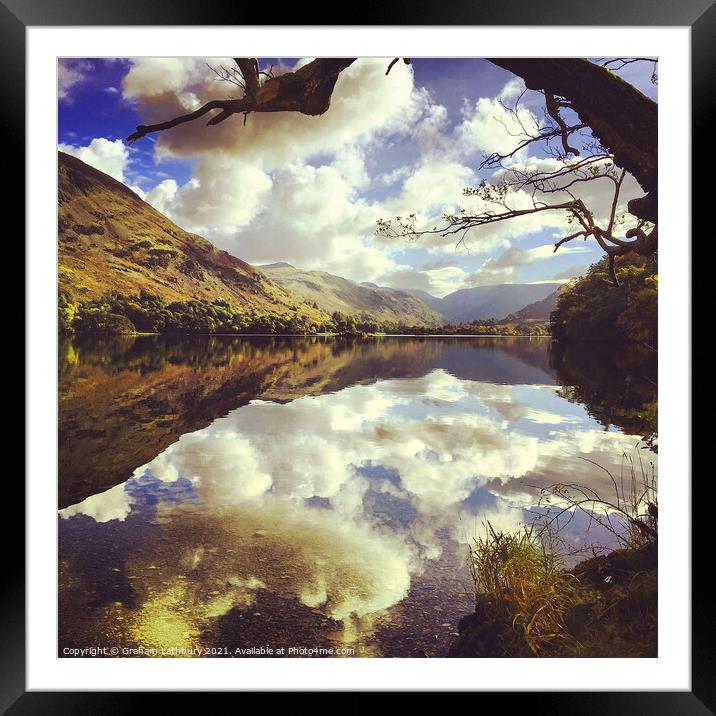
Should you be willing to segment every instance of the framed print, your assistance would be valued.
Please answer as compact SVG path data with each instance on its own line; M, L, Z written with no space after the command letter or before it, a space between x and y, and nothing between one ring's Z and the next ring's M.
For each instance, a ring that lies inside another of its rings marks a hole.
M156 691L482 691L534 704L559 712L713 712L711 621L699 558L707 538L693 508L706 504L705 488L690 475L691 190L699 199L707 184L692 181L690 137L701 147L712 95L714 9L710 1L658 8L581 6L489 8L489 26L474 6L373 10L371 25L330 26L295 17L295 24L268 27L256 10L129 4L104 8L69 0L49 5L3 0L3 35L13 64L2 80L9 113L7 153L26 171L27 379L26 565L8 579L4 599L3 705L12 714L128 708L130 692Z

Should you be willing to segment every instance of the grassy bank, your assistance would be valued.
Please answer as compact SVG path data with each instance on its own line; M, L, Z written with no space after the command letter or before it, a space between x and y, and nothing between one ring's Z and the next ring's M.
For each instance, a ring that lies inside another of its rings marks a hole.
M586 488L576 485L555 485L543 499L558 505L518 532L499 531L487 522L483 534L475 538L469 554L469 564L475 588L475 612L460 620L459 635L450 648L450 657L657 657L658 575L658 513L655 475L641 468L638 482L632 465L627 485L614 479L615 496L608 499L599 497ZM568 562L576 553L570 552L560 534L559 517L568 517L579 511L587 512L593 524L603 527L614 536L615 546L610 549L595 545L582 548L581 552L593 555L568 568Z

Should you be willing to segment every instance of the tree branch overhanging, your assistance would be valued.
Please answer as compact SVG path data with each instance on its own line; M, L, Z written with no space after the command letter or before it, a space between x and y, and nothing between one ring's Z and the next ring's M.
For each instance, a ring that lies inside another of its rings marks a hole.
M271 72L260 71L257 58L233 58L237 67L210 68L219 80L228 82L242 89L244 96L238 99L212 100L193 112L178 116L160 123L149 125L140 125L126 139L131 144L151 133L160 132L193 121L214 110L221 110L207 122L207 126L215 126L235 114L244 114L244 120L248 114L256 112L273 112L292 111L313 116L321 115L328 110L333 90L340 73L358 58L319 58L294 71L276 76ZM387 75L400 58L396 58L388 64ZM405 65L411 64L410 58L402 58Z
M568 124L559 113L560 108L569 106L566 100L549 95L545 95L546 114L545 121L540 123L528 112L526 121L522 101L527 90L523 90L511 106L503 100L498 101L510 121L511 127L507 127L507 121L497 117L493 118L505 127L506 133L516 138L517 145L509 151L491 153L480 163L480 169L489 168L502 168L504 162L513 158L532 144L541 143L546 153L556 159L563 161L580 154L579 150L569 145L569 140L572 135L582 133L588 126L584 123ZM552 140L559 138L561 148L553 149L551 145Z
M354 62L356 58L337 58L317 59L294 71L274 77L268 75L262 83L263 73L259 71L258 61L254 58L235 58L245 90L243 98L237 99L212 100L193 112L178 116L164 122L150 125L140 125L126 139L131 144L151 133L160 132L197 119L214 110L221 110L207 122L207 126L215 126L235 114L248 114L256 112L271 112L292 111L314 116L323 114L329 107L332 93L339 74Z
M499 170L493 176L493 185L483 181L478 188L465 188L464 196L478 196L487 208L472 213L463 209L443 215L444 227L424 230L416 229L416 216L378 221L377 234L384 236L404 236L414 239L423 234L460 237L457 244L464 244L468 232L475 228L547 211L564 213L568 223L576 223L580 228L555 242L555 250L577 238L594 238L607 256L611 280L617 284L615 258L632 252L649 256L658 249L656 103L604 68L584 60L491 60L523 78L528 88L543 92L545 99L547 124L527 123L519 114L519 97L513 108L503 105L518 132L505 131L518 139L512 151L488 155L481 166ZM608 216L601 221L574 192L575 186L602 179L613 183L613 194ZM632 173L647 194L627 203L627 210L637 219L637 225L622 233L618 230L627 220L619 214L620 192L628 171ZM556 161L553 169L523 168L514 160L519 151L536 142ZM519 209L514 206L515 192L524 192L533 204L524 208L524 195ZM579 121L568 120L560 113L563 109L575 114ZM558 139L561 147L550 152L549 142ZM571 138L579 136L582 152ZM590 135L580 136L581 130L588 130Z
M569 99L569 107L590 130L593 136L613 159L616 165L627 170L638 182L646 194L655 197L658 190L658 115L656 103L604 67L584 59L554 58L493 58L491 62L523 78L527 88ZM629 208L637 217L654 223L658 222L657 201L644 198Z
M462 243L469 229L543 211L566 211L569 223L577 222L581 229L558 240L554 250L577 237L593 237L606 253L613 268L614 257L631 251L647 255L657 250L658 194L657 104L610 71L647 58L618 58L606 61L604 66L582 59L526 58L497 58L490 61L522 78L527 88L541 92L545 96L546 123L527 127L516 106L511 115L517 129L517 147L503 154L493 153L480 166L501 169L513 188L528 192L533 207L514 209L508 205L507 179L504 189L483 183L478 189L465 189L465 196L483 195L497 207L475 214L443 215L448 226L427 231L416 231L414 214L406 220L378 221L378 234L416 236L426 233L459 234ZM256 58L234 58L236 68L214 70L218 77L242 88L243 97L211 101L194 111L154 125L141 125L126 139L131 143L151 133L163 131L216 112L207 123L211 127L236 114L244 114L244 123L249 113L291 111L315 116L327 112L338 75L357 58L320 58L294 71L278 76L260 70ZM615 192L607 225L601 227L584 203L571 192L574 185L604 177L614 182ZM646 194L627 203L627 209L639 222L620 238L615 232L620 187L628 171L638 182ZM540 142L557 164L553 171L526 171L504 163L531 144ZM387 65L386 76L401 58L395 58ZM561 195L560 200L550 203L546 197ZM560 144L550 150L552 139Z
M606 226L601 226L583 200L577 197L567 188L558 190L568 196L568 200L549 203L533 197L531 206L524 208L516 208L510 205L511 194L509 185L505 183L496 186L483 182L476 188L467 187L464 191L464 196L477 197L488 207L480 212L471 214L464 210L457 214L444 213L442 218L446 225L442 228L422 229L416 228L417 216L397 217L393 220L378 219L377 224L377 234L386 238L403 237L414 239L424 235L458 236L457 245L464 244L468 232L472 229L540 213L557 211L564 213L568 224L578 223L579 230L566 235L557 241L554 246L555 253L562 245L581 237L585 240L591 237L595 239L608 258L610 278L618 286L615 264L615 258L632 252L646 256L655 253L658 238L657 227L641 221L638 226L626 231L624 239L615 234L615 226L620 222L617 213L620 190L626 174L626 169L619 172L599 175L608 178L615 184L609 217Z

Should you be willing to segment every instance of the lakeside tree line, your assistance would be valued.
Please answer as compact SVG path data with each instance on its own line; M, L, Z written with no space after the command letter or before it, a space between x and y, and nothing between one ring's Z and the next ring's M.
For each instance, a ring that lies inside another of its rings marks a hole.
M159 297L142 290L138 296L127 296L111 291L98 299L78 303L66 292L60 292L58 318L59 332L63 335L100 333L111 334L130 334L136 332L194 334L272 334L277 335L335 333L346 335L366 335L380 333L425 335L429 334L520 335L549 335L545 323L507 325L491 319L456 325L447 325L440 328L411 325L395 321L380 321L368 314L349 315L336 311L321 322L313 320L300 313L285 314L238 309L222 298L211 302L200 300L167 303Z
M649 257L633 256L618 257L615 266L619 284L612 282L608 259L603 259L592 265L584 276L570 282L560 289L555 310L551 314L549 322L529 320L512 322L496 319L485 319L457 324L448 324L438 328L379 320L366 313L350 315L335 311L323 321L317 321L297 311L288 314L243 310L220 298L210 302L199 300L169 303L143 289L138 296L127 296L111 291L98 299L78 303L64 290L59 297L58 324L61 335L92 333L130 334L135 332L201 334L273 334L278 335L332 333L348 335L365 335L374 334L552 336L560 342L634 342L656 348L658 336L657 306L658 296L658 273L657 258L655 254Z

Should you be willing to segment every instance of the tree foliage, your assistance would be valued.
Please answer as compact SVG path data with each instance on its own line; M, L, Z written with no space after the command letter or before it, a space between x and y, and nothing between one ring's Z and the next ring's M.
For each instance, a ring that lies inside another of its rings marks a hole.
M563 341L600 341L641 343L656 349L658 337L657 307L658 299L658 272L656 255L649 257L631 255L617 258L614 270L618 279L618 286L611 281L608 259L604 258L590 267L586 275L575 280L565 286L558 295L556 307L550 318L551 332L554 338Z
M109 292L99 299L82 303L74 303L65 295L60 297L59 318L60 333L93 333L101 318L109 315L122 316L137 332L156 333L197 333L201 334L222 333L241 334L246 333L281 334L322 332L330 329L330 323L319 324L298 313L280 314L275 312L245 311L236 308L226 300L220 299L210 302L201 300L167 303L161 298L143 290L137 295L126 296L115 292Z
M75 302L66 291L60 293L58 304L58 326L60 335L107 333L218 334L264 334L279 335L333 333L344 335L397 334L424 335L430 334L453 335L497 335L518 336L522 335L543 336L548 335L547 325L540 322L504 323L491 319L441 327L410 325L397 321L379 320L366 313L350 315L337 311L323 321L311 320L301 313L281 314L276 312L244 311L221 299L210 302L199 300L168 303L152 293L142 290L139 295L126 296L116 292L109 292L99 299L81 303Z

